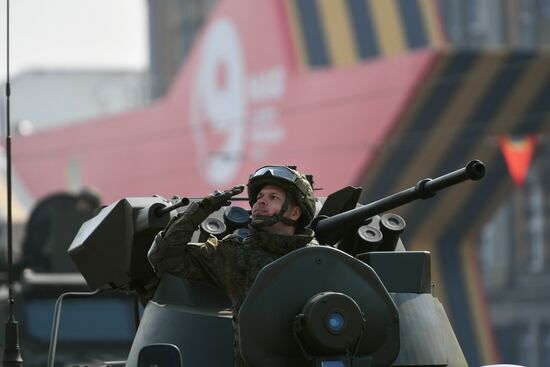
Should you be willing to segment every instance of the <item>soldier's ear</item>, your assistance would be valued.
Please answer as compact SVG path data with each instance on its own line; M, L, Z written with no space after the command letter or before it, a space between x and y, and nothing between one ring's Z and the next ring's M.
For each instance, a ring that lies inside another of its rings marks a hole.
M291 205L291 207L289 211L288 210L290 219L295 221L299 219L301 216L301 208L297 205Z

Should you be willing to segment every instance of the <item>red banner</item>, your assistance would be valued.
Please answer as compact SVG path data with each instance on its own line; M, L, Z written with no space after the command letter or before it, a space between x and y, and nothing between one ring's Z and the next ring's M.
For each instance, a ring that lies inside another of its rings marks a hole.
M499 140L500 147L510 174L514 182L518 187L522 187L527 176L533 155L536 143L536 137L531 135L527 135L525 136L501 136Z
M388 138L406 107L438 57L438 53L428 49L388 58L376 58L344 67L302 68L292 48L290 24L282 1L223 0L219 3L202 30L172 87L164 98L143 109L18 138L14 145L14 166L18 175L33 197L38 198L67 188L67 177L76 177L84 185L96 188L106 203L126 196L173 195L198 196L246 182L249 174L263 164L296 164L299 170L313 174L318 185L325 189L317 195L323 196L348 185L357 185L382 143Z

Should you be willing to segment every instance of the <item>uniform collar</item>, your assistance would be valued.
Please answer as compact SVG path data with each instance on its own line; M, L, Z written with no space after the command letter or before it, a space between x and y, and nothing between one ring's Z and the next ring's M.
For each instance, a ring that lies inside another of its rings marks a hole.
M256 244L267 251L277 254L284 255L294 250L305 246L314 240L314 234L313 230L307 228L299 231L293 235L282 235L260 230L250 227L251 231L251 236Z

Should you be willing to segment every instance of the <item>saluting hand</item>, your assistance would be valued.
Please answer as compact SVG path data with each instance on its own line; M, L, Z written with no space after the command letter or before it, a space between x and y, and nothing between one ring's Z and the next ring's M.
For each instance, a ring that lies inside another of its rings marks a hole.
M213 193L207 196L201 201L200 206L209 211L213 212L220 209L223 206L229 206L231 203L230 199L234 196L239 194L243 192L246 186L243 185L238 185L228 190L222 191L217 190Z

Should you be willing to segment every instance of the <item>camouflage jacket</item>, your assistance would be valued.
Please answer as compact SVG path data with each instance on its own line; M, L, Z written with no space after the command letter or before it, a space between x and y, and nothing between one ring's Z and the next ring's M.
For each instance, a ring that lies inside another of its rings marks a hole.
M247 293L258 273L264 266L293 250L306 246L317 245L313 231L309 229L305 229L292 236L279 235L257 230L251 227L251 235L243 239L234 235L230 235L220 240L212 236L205 242L197 244L189 243L193 233L204 216L198 215L193 211L198 209L189 208L184 215L168 224L167 229L159 234L162 240L156 240L149 255L149 259L159 275L165 272L187 279L205 281L224 290L232 304L235 337L234 344L234 352L235 366L247 366L241 356L238 340L238 312Z

